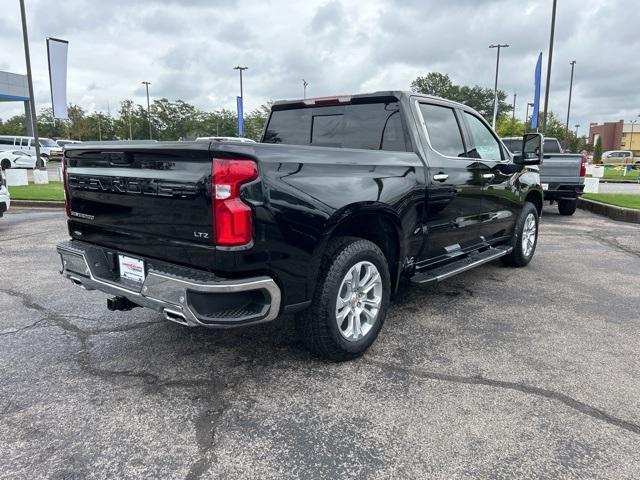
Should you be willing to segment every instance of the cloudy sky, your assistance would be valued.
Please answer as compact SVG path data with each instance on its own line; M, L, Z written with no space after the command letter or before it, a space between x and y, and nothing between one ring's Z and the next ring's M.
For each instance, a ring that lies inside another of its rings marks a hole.
M36 99L39 107L49 103L45 37L52 36L70 41L68 90L69 100L89 110L114 111L123 97L144 103L143 79L151 82L151 97L182 98L204 109L234 108L239 79L232 67L240 63L249 67L245 74L245 109L252 109L269 100L302 97L302 77L309 82L309 97L390 89L407 89L415 77L433 70L449 74L455 82L493 87L496 51L488 48L491 43L510 43L501 56L499 87L510 93L517 92L517 115L523 117L527 101L533 97L533 72L537 54L543 50L545 71L552 0L307 0L303 1L227 0L26 0ZM559 0L552 72L550 106L565 121L571 60L577 60L571 124L580 123L583 133L589 122L636 118L640 113L640 34L640 11L635 0ZM0 70L25 73L18 0L0 0ZM0 104L0 119L22 111L20 104Z

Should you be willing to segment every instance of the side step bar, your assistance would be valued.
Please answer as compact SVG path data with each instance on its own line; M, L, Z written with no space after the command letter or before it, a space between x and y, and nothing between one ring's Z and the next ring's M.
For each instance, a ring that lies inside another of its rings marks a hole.
M440 267L417 273L410 278L411 283L415 285L423 286L438 282L491 261L508 254L514 249L510 246L500 246L489 248L481 252L475 252L471 253L466 257Z

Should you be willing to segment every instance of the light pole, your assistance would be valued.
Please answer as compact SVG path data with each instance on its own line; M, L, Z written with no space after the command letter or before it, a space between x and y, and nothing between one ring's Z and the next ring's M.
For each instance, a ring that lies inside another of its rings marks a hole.
M308 85L309 87L309 83L304 79L302 79L303 87L303 99L306 99L306 91Z
M531 123L529 119L529 107L533 107L535 103L529 102L528 101L526 109L525 124L529 123L530 126L531 124ZM528 130L530 127L527 128L527 129Z
M492 126L495 130L497 116L498 104L498 89L497 91L498 81L499 61L501 48L507 48L510 46L507 44L493 44L488 47L491 48L497 48L496 67L495 79L494 90L494 102L493 117Z
M545 134L546 132L547 115L549 98L550 86L551 72L553 51L554 37L555 26L556 12L557 0L553 0L552 11L552 16L548 60L545 93L544 111L543 116L542 133Z
M149 138L151 141L152 137L152 131L151 122L150 109L149 90L149 86L151 83L147 81L142 81L141 84L144 84L146 88L147 108L148 123L149 133Z
M513 98L514 96L513 102L512 117L512 121L515 121L516 100L517 96L517 92L514 91L514 93Z
M36 164L37 168L42 169L44 166L41 157L36 112L32 77L30 57L30 53L27 26L24 0L20 0L21 19L22 23L23 36L25 57L28 83L30 110L36 154Z
M241 137L243 136L243 117L243 113L244 107L243 102L244 104L243 91L243 71L248 69L248 67L239 65L233 68L239 71L240 85L240 99L238 111L238 136Z
M576 130L575 132L576 138L577 140L578 136L578 130L580 126L580 124L578 124L574 125L574 126Z
M569 91L568 107L567 111L566 128L567 134L568 132L569 127L570 111L571 105L572 91L572 87L574 75L574 68L576 63L575 59L570 62L571 68L570 86Z

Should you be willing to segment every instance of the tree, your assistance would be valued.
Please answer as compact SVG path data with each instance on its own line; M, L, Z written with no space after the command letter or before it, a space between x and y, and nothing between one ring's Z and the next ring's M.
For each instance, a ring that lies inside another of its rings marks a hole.
M473 86L457 85L453 83L448 75L437 72L430 72L423 77L417 77L411 84L412 91L419 93L441 97L462 103L469 106L477 111L487 120L491 122L493 114L494 92L492 88L484 88L477 85ZM505 114L512 111L512 106L506 103L507 95L504 91L498 89L498 110L499 114Z
M505 137L522 136L525 132L525 123L516 118L514 118L510 115L499 115L497 120L496 131L499 137Z
M595 144L593 156L593 162L594 164L598 164L602 163L602 155L603 151L602 146L602 141L600 136L598 136L598 137Z

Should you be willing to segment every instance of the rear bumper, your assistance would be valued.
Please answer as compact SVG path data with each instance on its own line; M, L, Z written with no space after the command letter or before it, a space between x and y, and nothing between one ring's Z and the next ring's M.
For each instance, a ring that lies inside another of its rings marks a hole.
M89 290L98 290L111 295L127 298L131 303L164 313L166 319L188 326L203 326L213 328L225 328L267 322L276 318L279 314L281 299L280 289L272 278L264 276L241 279L224 279L210 273L144 258L146 269L145 279L142 284L125 279L121 279L117 270L117 258L118 252L82 242L68 241L57 245L57 251L61 257L62 265L61 274L77 285Z
M584 188L584 184L558 184L550 183L548 189L544 191L544 196L545 200L575 199L582 195Z

